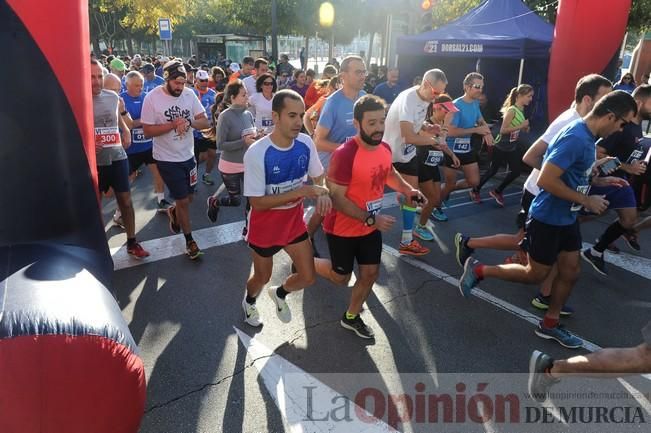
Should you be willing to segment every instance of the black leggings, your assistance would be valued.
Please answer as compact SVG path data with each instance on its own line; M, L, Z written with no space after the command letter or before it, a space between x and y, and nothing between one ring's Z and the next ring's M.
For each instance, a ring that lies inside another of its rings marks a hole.
M223 183L228 195L220 197L220 206L239 206L241 202L243 175L245 173L226 173L220 172Z
M517 149L512 151L503 151L494 146L489 169L487 171L482 177L479 184L474 191L479 191L487 181L495 175L499 171L500 166L508 164L510 171L499 186L494 190L499 193L502 193L504 189L520 175L521 171L521 162L522 156L521 151Z

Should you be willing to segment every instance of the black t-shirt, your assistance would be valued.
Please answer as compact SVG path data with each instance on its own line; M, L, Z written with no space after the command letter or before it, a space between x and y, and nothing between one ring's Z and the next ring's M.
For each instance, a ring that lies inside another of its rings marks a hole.
M620 132L616 132L597 142L597 146L604 148L609 156L617 157L623 163L630 164L637 160L644 159L646 153L641 143L643 134L641 126L630 121ZM613 175L625 178L629 176L622 169L616 171Z

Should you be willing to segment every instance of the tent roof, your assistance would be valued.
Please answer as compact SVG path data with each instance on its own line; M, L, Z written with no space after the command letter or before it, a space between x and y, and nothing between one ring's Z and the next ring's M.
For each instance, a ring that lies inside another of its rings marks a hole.
M422 55L466 57L494 57L513 58L548 57L553 35L553 27L528 8L521 0L487 0L463 16L438 29L416 35L398 37L397 50L399 55Z

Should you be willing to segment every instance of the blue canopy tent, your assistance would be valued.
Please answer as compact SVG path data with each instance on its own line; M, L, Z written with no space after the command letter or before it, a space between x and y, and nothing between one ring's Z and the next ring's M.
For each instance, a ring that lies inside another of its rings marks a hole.
M482 73L486 80L486 94L493 109L498 109L510 89L523 81L534 86L537 95L532 104L532 124L537 123L542 127L546 122L546 88L549 54L554 28L528 8L521 0L486 0L470 12L440 28L422 34L398 37L397 42L398 65L404 78L423 74L427 69L438 67L445 71L449 81L448 92L455 97L463 94L462 81L467 72L477 71Z

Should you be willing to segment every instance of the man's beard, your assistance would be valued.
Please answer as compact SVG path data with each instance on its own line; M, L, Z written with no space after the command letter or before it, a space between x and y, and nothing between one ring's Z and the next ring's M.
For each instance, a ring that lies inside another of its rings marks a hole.
M183 90L184 89L176 90L172 89L168 82L168 84L166 86L169 94L176 97L180 96Z
M368 144L372 146L376 146L380 144L382 141L382 134L380 133L376 133L372 135L377 135L380 137L377 139L371 138L373 137L367 134L366 134L362 127L361 129L360 127L360 135L363 141Z

